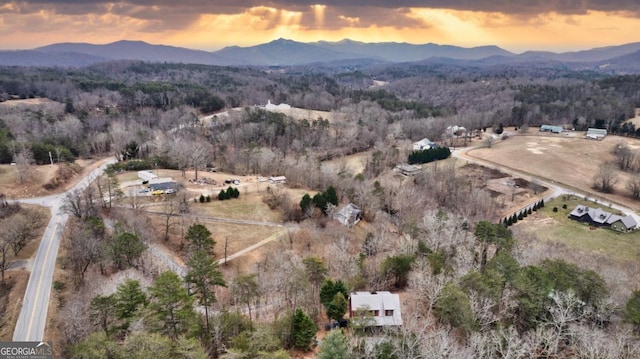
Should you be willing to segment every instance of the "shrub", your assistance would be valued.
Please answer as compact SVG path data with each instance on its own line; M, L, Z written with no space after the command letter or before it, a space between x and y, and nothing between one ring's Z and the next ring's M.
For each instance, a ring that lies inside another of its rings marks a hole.
M553 210L553 212L558 212L558 208L556 207L554 207Z

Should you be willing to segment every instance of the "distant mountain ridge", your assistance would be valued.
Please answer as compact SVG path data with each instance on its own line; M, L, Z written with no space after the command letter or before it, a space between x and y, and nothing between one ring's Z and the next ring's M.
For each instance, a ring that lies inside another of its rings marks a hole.
M450 58L457 63L467 63L472 66L533 62L563 63L575 68L592 68L596 70L608 68L608 71L640 72L639 56L635 53L640 51L640 42L562 53L532 51L516 54L492 45L466 48L457 46L428 43L424 44L414 44L394 42L367 43L346 39L335 42L322 41L305 43L280 38L267 43L248 47L231 46L213 52L163 45L150 44L142 41L133 41L123 40L107 44L69 43L57 43L30 50L0 51L0 65L35 66L85 66L95 63L116 60L138 60L142 61L232 66L291 66L350 61L402 63L406 62L443 61Z

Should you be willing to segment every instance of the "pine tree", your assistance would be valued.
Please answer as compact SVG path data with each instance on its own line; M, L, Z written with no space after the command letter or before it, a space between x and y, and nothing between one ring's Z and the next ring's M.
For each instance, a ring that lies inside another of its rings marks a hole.
M292 331L294 338L294 348L302 350L306 352L310 350L315 341L316 334L318 329L316 325L313 321L302 309L298 308L294 314L292 322Z
M326 336L320 348L318 356L319 359L347 359L351 358L351 351L349 346L348 339L342 332L341 330L334 330Z

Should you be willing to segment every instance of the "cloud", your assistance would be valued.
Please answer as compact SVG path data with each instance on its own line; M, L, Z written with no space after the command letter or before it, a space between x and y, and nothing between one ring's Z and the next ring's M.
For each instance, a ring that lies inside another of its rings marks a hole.
M339 0L198 0L124 0L120 1L88 0L26 0L22 1L4 1L0 8L0 13L26 14L47 11L58 14L69 15L111 13L143 20L158 21L170 28L181 26L196 19L204 14L241 14L253 8L270 8L301 13L305 21L302 25L311 28L319 24L313 20L316 14L313 5L324 4L323 25L332 28L342 26L345 19L350 19L349 24L354 27L354 18L358 26L367 27L373 24L383 26L408 27L421 25L405 15L402 9L417 8L450 9L455 10L481 12L491 12L522 16L532 16L553 12L567 15L584 14L591 10L609 12L624 12L631 16L640 15L640 5L637 0L518 0L514 1L494 0L485 1L471 0Z

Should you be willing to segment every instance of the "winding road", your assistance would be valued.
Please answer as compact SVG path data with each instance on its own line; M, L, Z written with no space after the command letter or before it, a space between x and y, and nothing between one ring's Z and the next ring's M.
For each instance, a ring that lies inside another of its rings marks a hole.
M47 320L47 315L54 271L59 247L62 235L68 216L62 209L66 193L85 189L104 169L108 165L115 162L114 159L104 161L101 165L82 179L73 187L69 191L59 194L42 197L16 200L20 203L41 205L50 208L51 214L51 219L44 233L31 267L31 272L14 332L13 341L42 341Z

